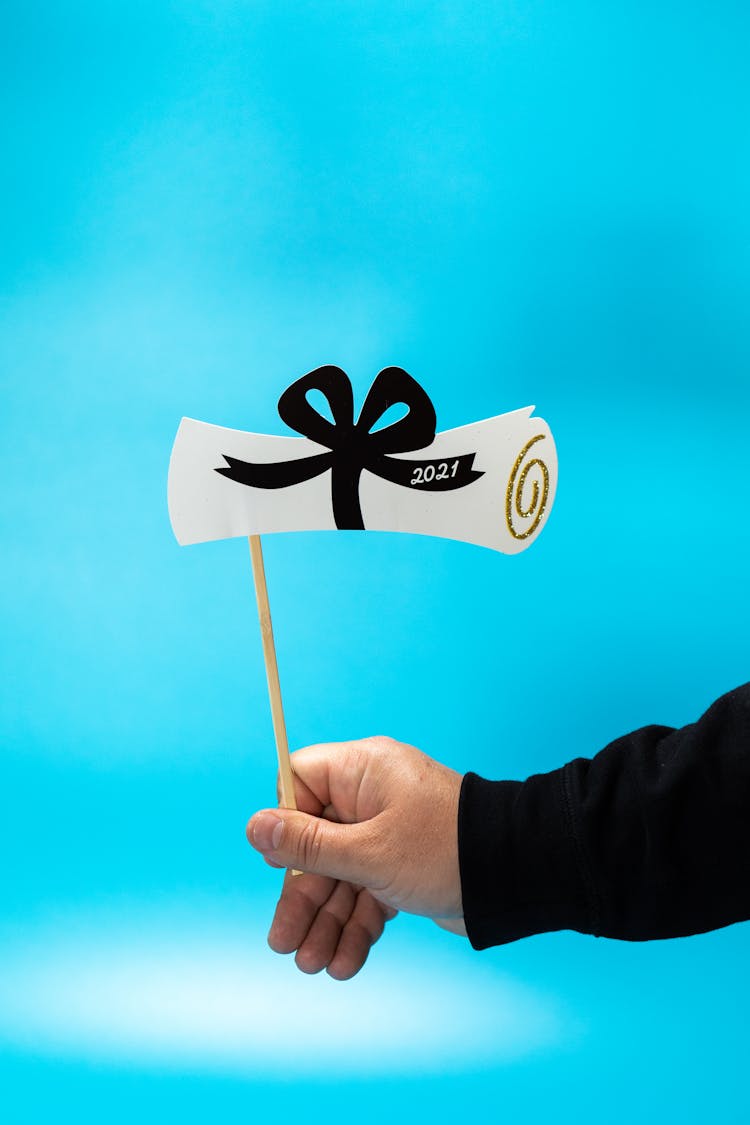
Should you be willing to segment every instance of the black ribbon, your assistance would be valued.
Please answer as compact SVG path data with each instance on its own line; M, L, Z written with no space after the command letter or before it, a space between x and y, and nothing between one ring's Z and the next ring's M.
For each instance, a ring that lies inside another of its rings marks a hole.
M359 481L363 469L399 485L426 491L445 491L464 487L484 474L471 468L476 454L465 454L455 458L418 461L393 458L387 455L424 449L435 439L436 417L432 401L420 385L403 369L391 366L379 372L367 395L358 420L354 422L354 398L350 380L342 369L329 365L318 368L296 381L282 395L278 404L279 415L287 425L309 439L328 448L328 452L277 463L250 463L223 454L227 466L214 470L243 485L268 489L284 488L306 481L330 469L334 521L338 529L365 529L359 499ZM392 405L405 404L408 413L393 423L371 433L372 428ZM323 417L306 398L311 389L322 392L329 405L333 422Z

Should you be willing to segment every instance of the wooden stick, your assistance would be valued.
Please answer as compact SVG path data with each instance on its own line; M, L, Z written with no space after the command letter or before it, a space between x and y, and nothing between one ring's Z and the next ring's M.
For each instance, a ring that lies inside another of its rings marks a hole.
M295 796L293 774L290 758L282 702L271 617L266 582L260 536L252 534L249 538L250 551L260 624L263 649L279 768L282 807L297 809Z

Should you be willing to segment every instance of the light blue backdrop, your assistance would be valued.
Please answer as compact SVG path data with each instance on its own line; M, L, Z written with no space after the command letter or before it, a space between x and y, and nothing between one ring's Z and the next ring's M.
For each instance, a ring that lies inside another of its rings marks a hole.
M6 4L0 41L4 131L0 223L0 437L3 445L1 618L2 862L0 1017L4 1119L11 1123L346 1118L364 1123L412 1118L520 1121L747 1120L747 926L687 940L635 946L570 934L544 936L479 955L421 920L397 919L356 981L309 980L263 946L279 879L244 844L245 819L274 796L274 755L246 544L238 540L179 550L168 526L165 489L169 447L182 414L233 427L283 433L275 401L291 379L326 361L349 371L359 402L381 366L404 365L431 393L443 429L534 402L554 429L561 463L558 501L540 542L516 559L441 540L343 533L267 538L266 560L292 744L390 732L460 769L509 778L555 767L647 722L688 723L719 694L748 679L749 152L746 4L543 2L70 2L28 2Z

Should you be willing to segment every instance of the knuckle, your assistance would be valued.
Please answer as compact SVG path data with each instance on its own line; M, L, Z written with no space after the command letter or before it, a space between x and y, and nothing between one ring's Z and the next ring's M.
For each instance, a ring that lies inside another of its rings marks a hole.
M315 869L318 864L323 841L321 822L314 818L310 818L302 825L297 842L297 856L303 868Z
M375 735L366 740L370 751L371 755L379 757L384 757L392 754L398 743L395 739L385 735Z

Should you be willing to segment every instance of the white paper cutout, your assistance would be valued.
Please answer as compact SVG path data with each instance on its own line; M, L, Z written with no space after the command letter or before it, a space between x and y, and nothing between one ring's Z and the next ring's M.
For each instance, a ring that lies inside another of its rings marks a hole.
M373 430L385 406L392 405L392 394L372 394L379 389L388 391L387 380L376 380L355 425L352 414L348 378L337 368L321 368L293 384L279 402L290 419L294 392L295 426L300 431L303 410L308 433L314 426L330 445L308 439L249 433L182 418L172 451L168 487L169 512L175 536L181 545L239 536L285 531L336 530L331 479L338 473L340 525L342 480L348 496L344 527L415 533L469 542L512 555L523 550L539 536L553 504L557 481L557 455L550 427L528 407L441 433L414 454L414 434L434 431L434 410L422 388L399 368L386 369L379 377L388 376L411 411L391 426ZM267 466L275 479L315 472L298 483L258 487L230 477L232 472L262 474ZM310 388L323 389L319 378L324 372L334 421L323 419L303 397ZM288 464L315 457L310 466ZM394 475L407 483L394 483Z

